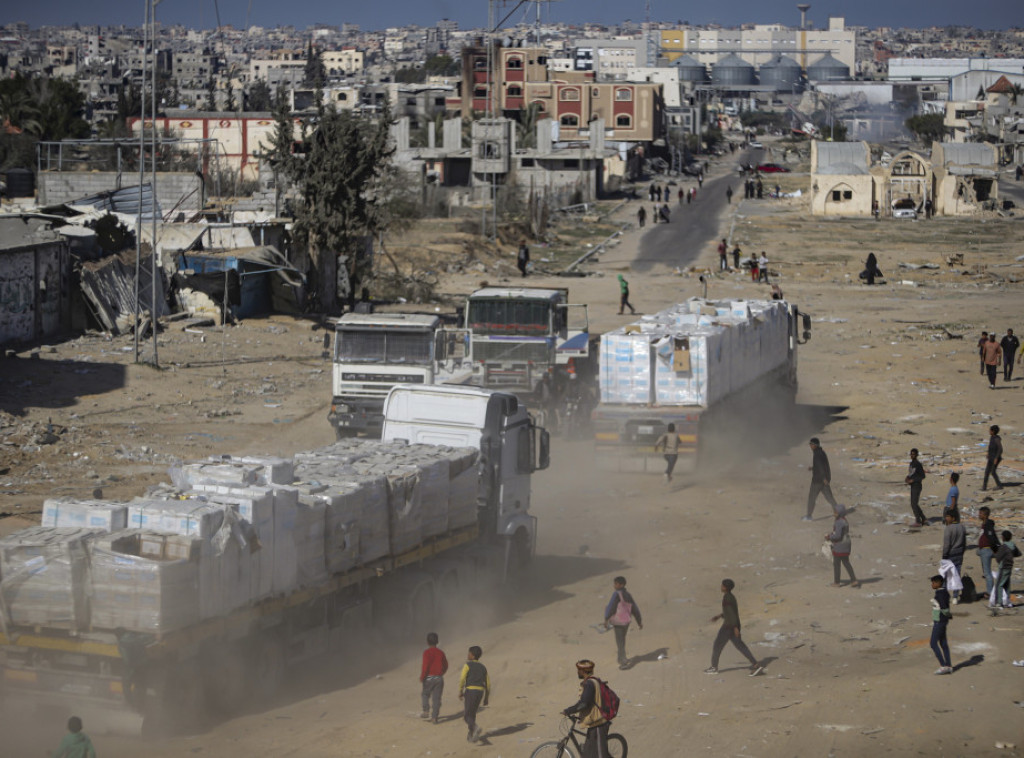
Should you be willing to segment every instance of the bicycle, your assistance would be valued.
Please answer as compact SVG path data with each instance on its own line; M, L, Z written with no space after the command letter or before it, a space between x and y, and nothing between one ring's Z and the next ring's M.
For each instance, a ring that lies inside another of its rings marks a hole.
M575 728L578 720L575 716L564 716L561 729L566 734L561 740L544 742L532 752L530 758L578 758L582 750L582 746L576 735L586 738L586 732ZM622 735L616 733L608 735L607 745L609 758L627 758L628 750L627 742ZM573 747L568 746L570 741Z

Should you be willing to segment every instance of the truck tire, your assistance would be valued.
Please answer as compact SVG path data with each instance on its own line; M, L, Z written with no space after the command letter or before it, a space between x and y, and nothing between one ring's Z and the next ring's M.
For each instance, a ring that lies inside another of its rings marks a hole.
M286 663L284 644L276 634L265 634L256 644L253 649L253 654L250 658L251 684L251 691L257 702L264 704L272 702L278 694L285 677Z
M245 657L239 649L212 651L204 657L203 671L206 685L206 698L212 708L219 714L230 715L237 713L244 709L251 697L249 678L249 667Z

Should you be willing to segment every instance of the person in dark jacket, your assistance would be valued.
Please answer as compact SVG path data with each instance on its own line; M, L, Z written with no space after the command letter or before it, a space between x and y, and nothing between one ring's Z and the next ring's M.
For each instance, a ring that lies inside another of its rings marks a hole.
M519 247L517 257L517 265L522 277L526 278L528 271L528 267L530 260L530 253L528 245L523 242Z
M850 587L855 588L861 587L856 577L849 558L852 551L852 541L849 531L849 525L845 517L846 507L839 505L835 509L833 531L824 538L830 542L833 559L834 578L833 587L841 587L841 566L845 567L850 579Z
M1000 544L994 522L990 517L990 507L982 506L978 511L977 517L981 530L979 537L977 553L980 559L982 569L986 584L986 594L991 595L994 583L994 579L992 575L992 562L994 555Z
M621 670L629 666L629 659L626 654L626 635L632 619L636 619L638 629L642 629L642 617L638 607L630 593L626 589L626 579L622 576L616 576L613 581L613 594L605 608L604 617L604 627L614 629L617 649L617 659Z
M877 259L874 253L872 251L867 257L865 264L865 277L867 285L873 285L876 276L880 275L878 268Z
M1002 348L1004 381L1011 381L1012 377L1014 358L1016 353L1020 346L1019 340L1014 334L1012 329L1007 329L1006 333L1000 342L1000 347Z
M1004 488L997 474L997 469L1002 460L1003 450L1001 439L999 435L1000 429L998 425L992 425L990 428L990 437L987 452L987 460L983 480L982 491L987 490L987 486L990 475L993 480L995 485L995 489L1000 490Z
M954 509L944 513L945 526L942 547L942 559L951 561L956 568L958 577L962 575L962 566L967 540L966 529L960 521L960 516L958 510ZM953 604L959 603L960 591L953 590Z
M981 336L978 342L978 349L980 364L980 374L985 375L984 346L989 340L989 336L987 331L982 331Z
M930 645L938 660L940 668L934 672L938 675L947 675L952 673L950 654L946 633L949 622L952 616L950 608L950 599L949 592L945 589L943 577L935 574L931 579L931 585L935 592L931 602L933 626Z
M929 523L920 506L920 497L923 486L923 481L926 475L923 466L918 459L918 450L914 447L910 452L910 461L905 482L910 488L910 505L917 524L923 526Z
M1011 579L1015 557L1019 557L1021 553L1012 540L1012 533L1006 529L1002 533L1002 542L995 554L994 558L999 568L994 587L995 593L990 599L989 608L999 605L1001 597L1005 599L1001 607L1008 608L1013 607L1011 595Z
M476 714L481 704L486 706L489 700L490 686L489 676L486 667L478 661L482 654L482 649L478 646L473 646L469 648L467 659L460 676L458 698L464 702L464 719L468 728L467 740L472 743L479 740L483 731L476 721Z
M750 676L755 676L763 672L763 667L753 655L741 638L741 625L738 610L738 604L732 592L735 586L735 582L728 578L723 580L721 584L722 600L722 613L712 617L710 621L714 622L721 619L722 623L713 645L711 665L704 673L713 674L718 673L718 666L721 654L727 642L732 642L739 652L747 658L750 663Z
M578 725L586 730L586 738L581 753L581 758L606 758L608 754L608 733L611 722L605 720L601 712L600 688L594 675L595 663L584 658L576 663L578 677L581 682L579 699L576 703L563 711L564 716L579 714Z
M811 521L813 512L818 495L822 494L835 511L837 504L830 487L831 475L829 461L825 452L821 447L819 439L815 437L809 440L809 445L812 451L812 465L810 469L812 473L812 478L808 497L806 514L802 520Z

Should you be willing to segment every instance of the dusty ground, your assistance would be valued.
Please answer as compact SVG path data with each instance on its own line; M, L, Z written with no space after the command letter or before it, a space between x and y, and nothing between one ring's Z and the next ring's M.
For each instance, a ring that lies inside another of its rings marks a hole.
M787 298L814 316L814 337L801 350L799 407L793 416L766 429L758 416L734 422L737 454L669 486L659 477L595 471L587 442L557 443L553 468L537 476L533 509L540 519L539 556L528 582L516 595L465 608L440 628L442 645L456 668L469 644L481 644L495 686L491 704L479 717L489 735L484 746L467 746L450 673L439 727L418 720L418 645L393 647L378 641L373 654L336 662L283 695L280 707L220 724L198 735L152 743L97 735L101 756L527 756L538 742L559 735L558 711L575 700L574 660L590 656L625 702L614 727L628 736L632 756L997 755L1024 754L1024 670L1009 664L1024 657L1024 637L1018 611L992 617L980 604L959 605L949 631L957 673L940 679L928 645L930 577L938 565L941 527L909 531L909 496L902 482L909 447L919 447L927 470L925 512L938 516L949 470L962 471L961 498L969 514L987 499L999 526L1024 531L1024 442L1019 420L1024 380L989 388L978 372L975 342L981 329L1021 328L1021 221L997 218L903 222L809 220L806 199L733 204L720 228L747 251L765 249ZM5 412L0 462L0 528L7 533L38 518L38 505L49 494L131 496L160 479L170 459L219 452L287 453L328 442L329 363L321 359L322 332L309 322L274 316L200 334L171 329L159 340L161 370L132 364L131 339L83 338L1 363L0 406ZM832 463L836 496L852 508L853 562L864 587L831 589L830 563L818 551L831 520L822 501L813 524L800 523L809 479L807 438L819 435ZM635 230L585 268L596 276L570 280L538 275L530 283L570 285L574 301L589 303L595 332L618 325L616 273L628 271L640 237ZM718 676L705 675L720 600L719 583L725 575L735 579L746 641L768 663L765 676L749 679L738 652L727 648ZM616 671L613 638L594 631L615 574L625 574L647 623L628 637L634 668ZM634 305L648 312L699 293L698 280L667 268L631 278ZM1005 491L980 493L986 427L995 421L1003 427ZM32 755L57 743L62 724L47 729L3 723L7 755ZM713 275L711 297L760 297L766 291L741 274ZM468 292L483 278L500 282L493 266L441 277L445 291ZM856 279L868 250L875 250L889 283L868 289ZM939 269L899 270L897 263L938 263ZM964 264L951 271L944 258L964 252ZM711 243L699 261L717 267ZM972 552L964 563L977 580L980 575ZM631 221L635 210L626 204L615 217Z

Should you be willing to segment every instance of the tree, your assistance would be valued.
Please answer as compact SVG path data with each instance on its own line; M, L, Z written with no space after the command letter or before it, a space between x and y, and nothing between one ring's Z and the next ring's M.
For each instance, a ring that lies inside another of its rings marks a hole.
M229 77L226 86L226 95L225 110L229 112L233 112L237 110L237 103L236 103L233 85Z
M518 114L517 135L517 146L524 148L532 148L536 147L537 124L540 119L540 105L537 103L531 103L528 107L520 109Z
M266 112L274 110L273 97L270 88L266 81L262 80L256 80L249 89L244 98L245 111Z
M294 123L283 88L279 87L274 110L275 125L269 139L268 149L264 151L261 157L267 161L274 173L275 181L275 216L280 213L281 184L290 177L298 173L294 155L295 135Z
M440 54L429 57L426 61L423 68L426 76L453 76L459 73L460 69L460 64L448 55L444 54Z
M218 108L216 100L216 83L211 73L208 79L206 87L206 96L205 109L209 112L216 112Z
M425 70L422 68L407 67L398 69L394 72L394 81L397 83L421 83L425 82L426 76Z
M936 141L941 141L945 135L944 115L936 113L931 113L913 116L905 121L906 128L914 134L918 139L926 144Z
M296 209L295 236L299 246L307 249L310 273L314 281L312 290L323 312L337 312L338 255L346 255L346 270L351 292L355 292L368 272L368 260L360 253L361 243L383 229L385 197L380 187L394 149L390 145L390 110L386 107L376 120L347 111L324 110L315 129L308 141L305 157L291 163L291 176L298 186L300 199Z
M303 87L322 88L326 82L327 77L325 65L323 61L323 54L321 50L313 46L312 41L310 41L308 46L305 66L304 70Z
M39 109L41 130L40 135L43 140L56 141L67 139L79 139L88 137L90 133L90 126L84 118L85 110L85 97L73 81L59 78L50 80L38 79L32 80L40 103Z

